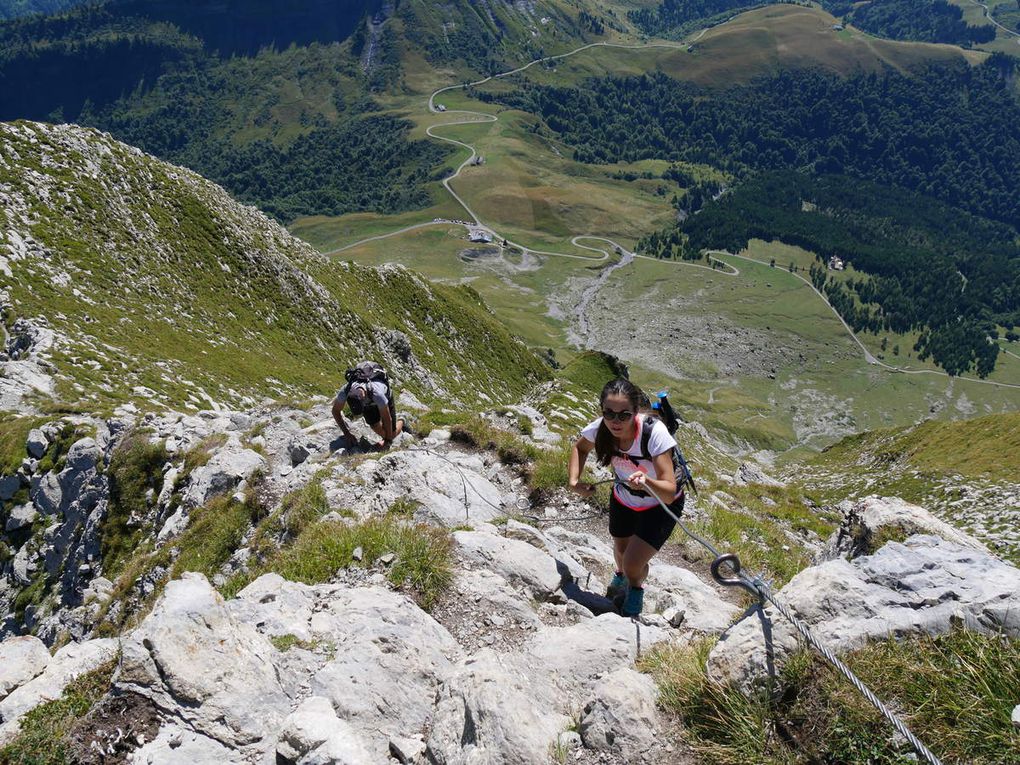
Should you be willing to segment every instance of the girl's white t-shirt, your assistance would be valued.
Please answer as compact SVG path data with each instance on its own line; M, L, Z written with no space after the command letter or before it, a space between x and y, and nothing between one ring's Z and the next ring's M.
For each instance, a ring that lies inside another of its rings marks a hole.
M641 439L643 415L636 415L634 419L635 437L633 442L626 452L633 460L620 456L615 456L611 463L619 483L614 484L613 494L620 503L634 510L645 510L659 505L653 496L634 496L626 486L626 479L637 469L654 479L658 477L653 462L641 458ZM655 420L648 444L648 452L653 458L675 447L677 443L662 421ZM603 418L600 417L582 429L581 436L594 443Z

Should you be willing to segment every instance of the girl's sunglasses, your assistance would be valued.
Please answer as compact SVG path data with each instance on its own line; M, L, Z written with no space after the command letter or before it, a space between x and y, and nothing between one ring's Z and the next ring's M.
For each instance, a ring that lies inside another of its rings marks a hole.
M602 413L605 420L614 421L612 420L621 421L626 421L633 417L634 413L628 410L618 411L603 409Z

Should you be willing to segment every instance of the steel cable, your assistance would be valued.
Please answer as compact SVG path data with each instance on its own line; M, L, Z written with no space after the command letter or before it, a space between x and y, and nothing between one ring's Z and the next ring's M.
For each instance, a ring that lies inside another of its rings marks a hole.
M775 596L768 585L760 575L752 578L741 570L738 557L731 555L723 555L709 542L689 529L654 492L650 492L669 516L673 518L684 532L707 549L717 561L730 562L737 578L725 580L717 576L717 566L713 564L713 575L720 584L741 586L753 593L763 602L767 600L788 620L810 645L814 648L844 676L875 707L930 765L941 765L939 758L926 747L906 726L850 669L813 635L808 627L791 613Z

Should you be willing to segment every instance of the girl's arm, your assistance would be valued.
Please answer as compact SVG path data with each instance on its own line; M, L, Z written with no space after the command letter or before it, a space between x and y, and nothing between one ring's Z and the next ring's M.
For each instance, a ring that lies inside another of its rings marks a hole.
M568 466L568 485L571 490L584 497L590 497L594 492L594 486L589 483L580 483L579 479L588 456L594 447L594 443L581 436L574 444L571 450Z

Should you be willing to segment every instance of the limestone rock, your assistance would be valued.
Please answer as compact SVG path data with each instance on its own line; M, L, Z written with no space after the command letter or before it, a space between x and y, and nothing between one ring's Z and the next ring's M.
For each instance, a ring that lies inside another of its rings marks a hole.
M611 613L607 613L568 627L548 627L530 637L521 652L531 671L574 698L586 696L599 675L617 666L631 666L638 657L639 650L646 651L654 645L671 637L669 630L639 624Z
M358 467L357 474L365 486L371 487L369 510L383 510L399 498L405 498L419 502L419 512L432 521L448 526L489 521L505 512L505 497L492 481L483 474L485 467L480 456L451 451L441 456L426 451L406 450L389 454L378 460L368 461ZM365 503L365 497L356 497L352 505Z
M266 465L264 458L253 450L224 448L213 455L207 464L198 468L193 472L183 498L184 505L188 507L199 507L215 496L230 492L243 480L248 480L257 470L264 469Z
M459 531L454 533L454 538L458 545L458 551L464 560L475 566L495 572L511 583L524 587L532 597L540 601L563 602L565 598L559 590L566 568L563 564L558 565L553 557L530 544L514 539L509 539L486 533L470 531Z
M360 587L351 589L334 589L328 597L322 599L308 626L316 639L330 640L335 647L335 657L315 673L311 681L311 692L329 700L339 717L354 726L377 762L384 762L388 756L390 738L423 729L432 717L435 697L441 681L461 654L459 646L447 630L405 596L380 587Z
M201 574L187 573L179 580L171 581L151 613L124 641L121 669L114 686L119 690L133 691L149 698L160 708L181 717L196 731L232 748L256 743L277 727L289 710L289 701L283 692L272 659L276 649L251 626L235 620L221 598Z
M939 537L916 535L902 543L890 542L873 555L849 561L839 558L801 571L777 594L777 598L810 627L819 640L837 652L857 648L870 639L919 633L936 634L946 632L956 622L975 630L1020 635L1020 570L990 555ZM728 631L710 653L708 673L714 680L746 687L771 672L763 630L770 635L777 667L797 645L796 632L783 616L770 607L763 613L750 614Z
M87 437L79 440L72 444L67 453L65 461L66 469L79 473L95 468L102 458L102 452L93 438Z
M17 492L21 489L22 482L20 476L16 475L0 476L0 501L6 502L12 499Z
M785 484L767 475L759 464L748 462L744 462L738 467L733 476L733 483L741 486L749 484L757 484L766 486L779 487L784 486Z
M960 545L987 552L987 548L981 542L930 514L925 509L896 497L884 497L870 496L855 502L846 501L839 504L839 508L843 515L840 527L829 539L818 559L826 560L841 556L855 558L866 553L884 538L904 538L914 534L932 534Z
M287 451L291 464L295 466L300 464L307 460L311 453L307 446L300 441L295 440L288 444Z
M60 512L63 502L63 490L57 474L51 471L45 474L34 487L32 494L33 502L40 512L46 515L55 515Z
M523 765L548 761L550 747L571 723L571 718L558 710L566 707L566 700L554 687L545 682L534 682L532 671L522 657L502 656L489 649L484 649L462 662L443 685L429 737L427 754L429 761L441 765L496 764Z
M39 514L33 505L29 504L15 506L11 511L6 523L5 528L7 532L15 531L30 526L37 518Z
M656 708L657 688L651 677L624 666L608 674L595 685L593 698L586 704L580 728L581 737L586 748L618 754L627 763L642 761L642 757L658 746L656 735L659 728Z
M134 765L178 765L183 762L192 765L241 765L248 761L241 752L227 747L216 740L173 723L168 722L161 727L155 739L147 743L129 755L128 762Z
M50 655L44 643L35 636L11 637L0 643L0 701L13 691L42 673L50 661Z
M277 756L285 761L306 763L317 762L331 762L355 765L372 762L369 753L350 724L338 718L329 700L320 696L314 696L307 699L284 721L277 746ZM320 747L325 751L317 752Z
M99 639L80 643L72 643L60 649L51 659L42 673L11 692L0 704L0 720L4 721L0 729L0 745L17 732L21 717L26 713L43 702L58 699L67 685L79 676L96 668L115 657L118 649L118 641L114 639Z
M1011 721L1015 729L1020 729L1020 703L1014 707L1011 716Z
M28 435L26 443L26 449L28 454L35 459L41 459L45 454L49 446L49 442L42 430L37 428L31 430Z
M274 572L260 577L239 592L237 598L228 601L227 606L236 621L256 626L261 633L273 637L291 634L303 641L309 642L315 639L309 625L315 603L315 588L300 583L290 582Z

